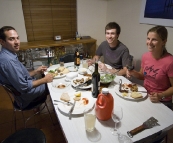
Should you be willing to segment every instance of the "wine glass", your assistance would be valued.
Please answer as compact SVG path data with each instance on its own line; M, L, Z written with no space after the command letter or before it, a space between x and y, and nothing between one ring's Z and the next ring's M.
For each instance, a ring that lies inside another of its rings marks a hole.
M118 130L117 125L121 120L123 117L123 111L121 106L114 106L112 113L112 118L115 123L115 125L114 129L111 129L112 136L113 135L118 135Z

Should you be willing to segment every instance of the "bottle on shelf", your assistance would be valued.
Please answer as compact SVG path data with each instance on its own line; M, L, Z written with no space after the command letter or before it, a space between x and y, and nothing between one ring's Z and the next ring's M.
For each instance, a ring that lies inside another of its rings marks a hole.
M80 40L80 37L77 31L76 33L76 40Z
M109 92L108 88L103 88L102 91L103 92L99 94L97 98L96 105L95 103L96 107L95 106L96 117L100 120L101 120L105 121L110 119L111 117L114 104L114 100L112 95Z
M97 98L99 93L100 87L100 75L98 71L98 61L95 61L95 70L92 75L92 87L91 85L92 96L95 98Z
M80 64L80 57L79 53L78 48L76 48L74 56L74 64L77 69L79 68Z

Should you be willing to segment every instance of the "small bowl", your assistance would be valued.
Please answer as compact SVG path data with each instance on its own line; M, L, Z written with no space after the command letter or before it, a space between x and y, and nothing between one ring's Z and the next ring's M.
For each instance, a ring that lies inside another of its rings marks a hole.
M76 72L68 72L70 73L66 74L66 79L64 80L69 81L70 81L74 78L78 76L78 73Z
M85 68L81 68L78 70L79 74L87 74L87 69Z

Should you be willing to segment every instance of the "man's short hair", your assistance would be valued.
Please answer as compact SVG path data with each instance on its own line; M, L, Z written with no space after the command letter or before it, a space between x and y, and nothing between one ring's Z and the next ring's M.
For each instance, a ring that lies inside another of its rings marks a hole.
M119 35L121 31L121 29L119 25L120 24L118 24L115 22L111 22L107 24L105 28L105 33L106 35L106 30L115 29L116 29L116 32L118 33L115 33Z
M10 26L3 26L0 30L0 39L3 39L1 40L6 41L6 38L5 31L14 30L16 29Z

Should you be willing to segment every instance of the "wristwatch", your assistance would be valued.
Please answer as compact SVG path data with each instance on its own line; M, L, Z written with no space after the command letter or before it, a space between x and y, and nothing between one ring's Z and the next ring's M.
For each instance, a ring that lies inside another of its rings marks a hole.
M162 96L161 100L164 100L165 98L165 96Z
M161 93L161 100L164 100L165 98L165 97L163 93Z

